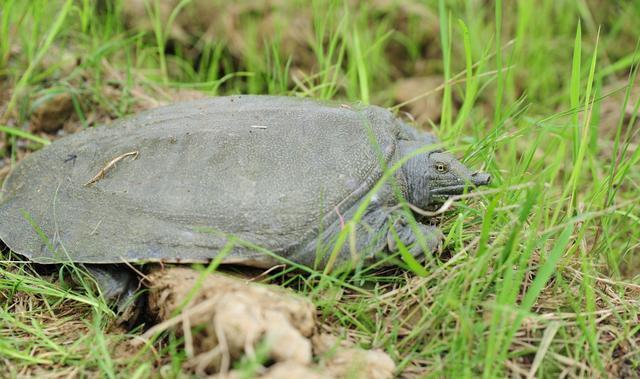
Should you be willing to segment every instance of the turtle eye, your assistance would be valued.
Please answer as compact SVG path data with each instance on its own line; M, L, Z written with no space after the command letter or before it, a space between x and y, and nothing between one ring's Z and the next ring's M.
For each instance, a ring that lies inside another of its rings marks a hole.
M444 173L448 171L448 168L446 164L442 162L437 162L435 165L436 171L438 171L440 173Z

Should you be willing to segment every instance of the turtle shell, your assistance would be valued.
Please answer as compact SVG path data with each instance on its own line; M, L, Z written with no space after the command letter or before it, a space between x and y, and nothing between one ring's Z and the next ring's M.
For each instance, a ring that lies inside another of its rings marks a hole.
M381 161L388 161L393 154L398 135L398 123L391 113L381 108L346 106L288 97L256 96L230 96L178 103L149 111L103 126L88 129L57 141L21 161L4 184L0 201L0 238L14 251L38 263L78 262L89 263L111 263L157 261L168 262L208 262L232 240L260 246L285 257L291 255L364 195L382 174ZM274 264L273 258L243 244L235 244L223 261L265 267Z

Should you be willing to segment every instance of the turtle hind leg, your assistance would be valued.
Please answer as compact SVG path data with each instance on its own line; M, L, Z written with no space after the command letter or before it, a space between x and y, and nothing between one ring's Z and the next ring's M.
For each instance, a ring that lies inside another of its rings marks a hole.
M119 314L125 314L131 312L136 305L136 291L139 285L139 281L137 275L129 268L123 265L105 264L84 264L83 266L95 281L100 292L107 303L115 305L116 309Z

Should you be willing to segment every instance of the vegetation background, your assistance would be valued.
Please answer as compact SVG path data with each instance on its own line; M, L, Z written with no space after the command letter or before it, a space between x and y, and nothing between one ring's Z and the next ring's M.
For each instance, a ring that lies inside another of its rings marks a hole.
M494 178L493 189L458 201L455 210L438 219L447 234L446 251L420 265L391 269L371 268L351 274L273 272L270 280L291 287L314 300L322 327L366 347L382 348L396 361L398 377L640 377L640 181L638 52L640 1L577 0L355 1L287 0L259 1L149 0L111 1L89 0L0 0L0 177L4 178L21 158L57 138L140 110L183 99L239 93L279 94L368 103L390 107L420 127L436 131L448 148L471 166L489 171ZM132 352L121 347L140 332L113 330L113 312L89 290L68 287L59 277L62 272L32 267L5 250L0 267L0 376L36 376L173 377L188 372L179 339L171 334L156 344L152 360L148 348ZM256 362L239 363L250 377Z

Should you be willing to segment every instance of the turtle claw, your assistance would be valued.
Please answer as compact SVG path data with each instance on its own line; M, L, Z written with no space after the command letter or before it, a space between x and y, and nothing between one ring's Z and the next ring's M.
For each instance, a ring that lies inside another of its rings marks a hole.
M405 217L400 216L393 224L389 231L387 238L387 245L390 252L393 253L398 252L398 242L402 243L414 257L419 258L424 254L434 253L440 253L443 247L444 235L438 228L432 225L426 225L418 222L413 228L407 221Z

